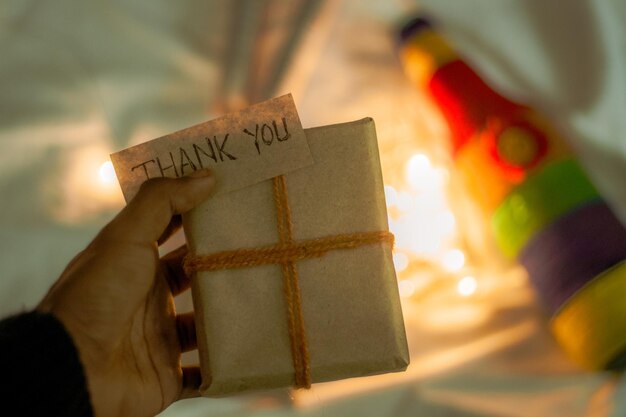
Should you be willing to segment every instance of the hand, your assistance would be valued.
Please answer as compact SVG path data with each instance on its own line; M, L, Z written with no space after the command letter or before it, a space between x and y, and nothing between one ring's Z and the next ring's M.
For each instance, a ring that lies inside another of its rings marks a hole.
M62 322L76 345L86 376L95 416L153 416L179 399L197 396L200 383L199 367L181 368L181 352L196 349L195 325L192 313L176 315L173 300L174 296L189 288L190 282L180 264L187 250L184 246L159 259L157 245L167 239L180 224L180 214L188 211L207 198L212 191L214 179L208 171L198 171L189 177L178 179L157 179L147 181L135 197L97 236L86 249L73 259L38 307L42 311L50 312Z

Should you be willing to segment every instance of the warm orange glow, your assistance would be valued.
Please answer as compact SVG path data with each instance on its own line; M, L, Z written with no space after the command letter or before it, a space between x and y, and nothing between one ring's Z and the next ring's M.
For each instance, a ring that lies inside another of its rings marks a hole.
M465 276L458 282L457 286L457 290L459 294L466 297L470 296L475 293L478 287L477 282L475 278L471 276Z
M112 162L107 160L101 164L98 172L99 176L100 183L104 185L111 185L116 183L116 176L114 168Z
M123 199L112 163L108 160L109 150L98 144L89 144L84 146L78 147L69 153L67 169L64 173L61 185L62 198L59 200L59 204L53 207L54 215L58 220L69 223L76 223L84 221L105 211L120 209L123 205Z
M453 249L444 253L442 260L442 265L447 271L452 272L456 272L462 269L465 264L465 255L461 250L457 249Z

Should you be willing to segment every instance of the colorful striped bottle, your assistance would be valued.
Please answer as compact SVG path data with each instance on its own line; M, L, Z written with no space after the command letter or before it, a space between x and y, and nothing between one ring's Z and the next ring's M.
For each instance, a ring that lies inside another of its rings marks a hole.
M528 271L530 279L551 316L551 327L556 339L575 360L592 369L614 369L626 367L626 236L626 230L591 183L563 138L542 114L530 107L510 100L497 93L480 78L436 31L428 20L416 17L401 30L399 52L402 63L409 78L418 87L428 91L444 115L452 133L452 149L455 165L462 174L471 193L490 218L496 242L506 256L517 259Z

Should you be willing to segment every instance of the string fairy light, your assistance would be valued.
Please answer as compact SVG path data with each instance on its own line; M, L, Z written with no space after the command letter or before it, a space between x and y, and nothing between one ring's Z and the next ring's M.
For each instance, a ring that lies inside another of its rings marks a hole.
M472 276L465 276L459 280L457 286L457 290L459 294L465 297L468 297L475 293L478 287L476 279Z
M451 208L448 185L449 174L445 166L438 165L433 158L422 152L410 154L404 164L404 182L385 185L384 189L389 215L389 229L397 236L393 260L399 279L399 294L404 299L410 299L434 290L444 292L451 299L467 299L478 292L479 282L475 276L466 273L475 269L469 263L458 233L457 219ZM416 277L431 276L431 279L418 281Z
M458 183L451 181L449 167L429 153L420 150L416 153L400 155L404 162L394 165L402 170L403 177L388 175L395 181L385 186L390 231L396 236L393 260L398 277L398 291L403 303L403 310L421 312L413 320L432 331L449 332L474 328L486 322L494 313L493 303L507 302L500 299L494 299L495 289L512 283L492 279L494 271L503 272L492 264L481 260L480 251L489 250L467 237L467 225L481 227L478 223L469 223L471 211L464 211L467 206L464 194L458 192ZM473 260L470 253L479 255Z
M98 173L99 182L103 185L108 186L116 183L116 176L115 171L113 165L111 161L107 160L101 164Z
M462 250L456 249L451 249L443 254L442 261L441 261L443 268L449 272L457 272L461 270L465 264L465 255Z
M415 190L426 188L430 185L430 180L433 175L432 167L430 159L424 153L417 153L408 160L406 167L406 175L408 184Z
M63 222L72 224L87 221L106 212L116 210L123 206L123 200L112 163L108 159L109 149L99 143L90 143L73 149L68 155L69 162L60 186L55 188L61 197L55 205L51 207L52 212L56 219Z
M393 213L388 220L391 231L396 235L396 247L403 252L406 259L415 258L423 260L435 261L444 244L455 233L455 219L448 207L445 195L445 184L447 172L443 169L434 165L431 160L426 154L420 152L412 155L407 161L405 167L405 181L408 187L401 189L388 185L385 186L385 195L388 207ZM406 266L401 261L399 272L405 270Z

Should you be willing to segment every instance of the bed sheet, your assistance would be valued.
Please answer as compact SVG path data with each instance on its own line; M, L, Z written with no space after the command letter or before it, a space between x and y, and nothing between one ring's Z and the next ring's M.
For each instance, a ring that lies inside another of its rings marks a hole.
M33 307L69 261L124 203L115 185L98 182L99 167L113 151L205 120L218 113L225 86L236 90L246 83L245 74L232 75L234 58L227 56L234 43L251 41L243 28L228 25L238 13L271 9L276 20L266 46L286 35L280 28L299 19L298 10L282 2L208 1L94 1L60 0L53 2L5 1L0 12L0 311L3 315ZM596 184L622 219L626 219L626 118L622 117L626 102L626 4L619 0L574 1L506 0L425 0L421 1L330 0L320 1L296 48L277 67L285 71L265 94L293 91L304 126L308 127L371 116L376 120L385 179L393 183L398 155L429 144L446 133L427 98L408 85L395 54L394 28L406 16L422 10L441 23L442 31L480 72L504 93L542 109L565 131ZM307 393L286 390L221 399L197 399L178 402L162 416L351 416L513 417L522 416L614 417L626 415L626 383L620 375L586 372L565 358L548 333L546 318L521 270L512 267L499 270L498 285L486 296L470 302L451 299L443 292L403 301L412 362L406 373L316 385ZM180 308L189 308L189 299L177 301Z

